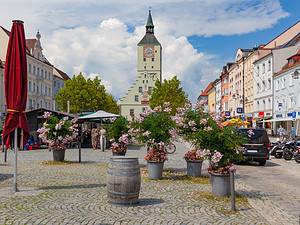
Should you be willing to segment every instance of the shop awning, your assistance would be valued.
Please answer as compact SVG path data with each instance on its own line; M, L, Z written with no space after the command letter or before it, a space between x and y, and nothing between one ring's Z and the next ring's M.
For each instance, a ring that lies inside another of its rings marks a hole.
M293 118L273 118L275 119L265 120L262 122L274 122L289 121L294 121L297 119Z
M99 111L83 116L82 116L77 119L81 120L85 120L98 119L100 120L103 119L116 118L120 116L120 115L115 114L107 112L100 110Z

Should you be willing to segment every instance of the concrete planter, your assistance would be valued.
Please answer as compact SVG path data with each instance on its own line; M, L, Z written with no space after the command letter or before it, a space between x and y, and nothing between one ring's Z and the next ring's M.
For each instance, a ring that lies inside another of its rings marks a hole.
M149 161L147 162L148 172L148 178L151 179L160 179L162 178L163 168L164 162L157 162L153 161Z
M212 191L213 195L222 197L225 196L230 196L230 176L229 174L223 175L225 174L221 174L213 173L211 171L210 176L211 174L211 179Z
M65 157L65 150L53 150L53 161L58 162L63 162Z
M201 176L202 166L202 162L204 161L198 160L186 160L187 164L187 175L193 177L199 177Z

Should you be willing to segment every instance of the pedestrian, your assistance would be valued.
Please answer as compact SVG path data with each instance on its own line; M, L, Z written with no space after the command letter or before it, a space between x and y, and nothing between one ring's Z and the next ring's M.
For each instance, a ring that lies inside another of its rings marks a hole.
M93 150L96 150L98 142L98 131L96 125L94 125L91 131L92 146Z
M100 150L104 151L106 148L106 136L105 138L106 131L105 129L101 127L99 132L100 136L100 141L99 139L100 143Z
M280 124L280 126L277 131L277 133L281 139L282 139L285 134L285 130Z

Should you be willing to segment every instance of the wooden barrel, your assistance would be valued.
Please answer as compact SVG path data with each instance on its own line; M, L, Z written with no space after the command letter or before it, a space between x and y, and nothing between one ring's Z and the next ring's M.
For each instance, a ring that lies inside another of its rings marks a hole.
M108 202L114 204L121 204L126 205L137 204L139 196L141 181L140 169L139 165L138 158L115 157L111 157L108 167L107 176L107 192Z

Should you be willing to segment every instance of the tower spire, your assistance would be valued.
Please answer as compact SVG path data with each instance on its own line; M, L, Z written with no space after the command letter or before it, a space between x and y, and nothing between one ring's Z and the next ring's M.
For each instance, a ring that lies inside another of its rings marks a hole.
M151 9L150 7L147 21L145 28L146 26L146 33L153 34L154 34L154 26L151 13Z

